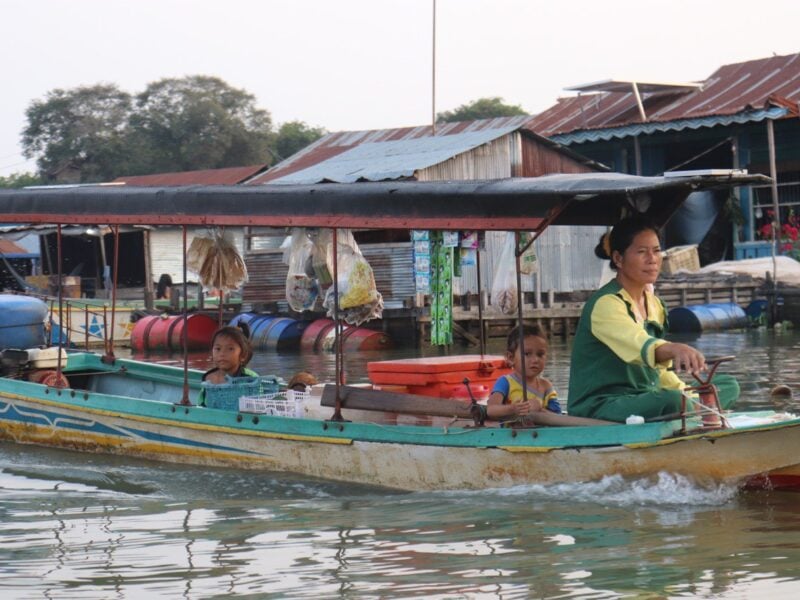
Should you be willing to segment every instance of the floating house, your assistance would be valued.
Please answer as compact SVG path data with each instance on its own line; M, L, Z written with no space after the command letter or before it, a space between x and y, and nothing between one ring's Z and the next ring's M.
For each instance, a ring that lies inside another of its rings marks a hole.
M414 180L419 181L490 179L518 176L532 177L555 173L575 173L607 171L606 167L536 133L527 127L529 115L394 129L331 133L272 168L248 181L246 185L271 185L337 182ZM536 243L536 251L544 268L523 282L523 289L541 294L570 293L575 291L595 289L600 278L601 262L586 261L604 228L551 227ZM374 270L377 286L389 308L400 308L415 300L412 246L407 232L356 232L362 251ZM259 241L255 232L246 259L251 277L243 292L243 301L257 305L284 302L287 267L282 263L282 251L278 248L285 232L264 233ZM482 290L490 289L495 265L499 258L503 234L491 233L487 235L485 255L482 259ZM478 292L476 267L465 267L462 275L454 280L454 294L466 296Z
M619 172L649 175L685 170L733 168L777 177L776 186L764 185L739 188L732 203L727 196L700 195L690 200L674 219L668 232L669 245L699 243L702 263L729 258L752 258L771 254L772 242L764 239L764 228L778 204L781 223L785 225L800 208L800 109L800 54L764 58L721 66L703 82L677 83L609 79L566 88L577 94L559 99L554 105L533 118L525 125L547 138L606 165Z

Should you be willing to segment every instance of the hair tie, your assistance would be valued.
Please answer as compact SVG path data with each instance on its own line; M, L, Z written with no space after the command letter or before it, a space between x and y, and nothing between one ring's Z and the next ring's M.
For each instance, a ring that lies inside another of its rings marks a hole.
M611 248L610 237L610 233L604 233L602 241L602 247L608 258L610 259L612 254Z

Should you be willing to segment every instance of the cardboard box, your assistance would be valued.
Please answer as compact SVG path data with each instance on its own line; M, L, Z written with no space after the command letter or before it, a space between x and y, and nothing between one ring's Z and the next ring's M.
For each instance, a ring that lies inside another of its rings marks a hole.
M663 253L662 274L670 275L682 271L694 272L700 269L699 259L697 249L697 245L687 245L670 248Z
M58 275L30 275L25 278L26 282L50 296L58 296ZM77 276L62 276L63 292L63 297L70 298L81 298L81 278Z

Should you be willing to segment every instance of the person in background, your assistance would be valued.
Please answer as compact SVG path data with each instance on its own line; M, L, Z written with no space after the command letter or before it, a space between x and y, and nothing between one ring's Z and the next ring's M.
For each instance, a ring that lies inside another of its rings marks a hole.
M519 421L525 424L526 416L537 411L548 411L559 414L561 410L556 391L551 382L541 375L546 365L548 346L547 340L540 327L533 325L523 325L515 327L508 335L506 358L513 368L513 373L501 377L495 382L487 403L487 418L504 421ZM520 347L520 333L524 339ZM524 395L523 389L527 391L527 399ZM523 361L525 366L523 379Z
M287 388L288 389L299 392L305 392L308 387L315 385L319 382L313 374L302 371L294 374L288 383Z
M654 293L653 286L659 275L662 262L662 252L657 226L642 214L623 219L602 237L595 250L596 256L609 260L617 276L591 296L584 306L575 335L571 359L569 393L567 407L570 415L624 422L628 416L637 415L647 419L675 415L681 411L683 391L686 385L675 372L697 373L706 369L705 358L701 352L688 345L665 340L668 324L666 307ZM740 386L732 376L716 375L712 382L717 386L721 408L730 408L738 398Z
M165 273L160 276L160 277L157 283L156 294L156 299L165 299L170 300L171 298L172 287L173 283L170 275Z

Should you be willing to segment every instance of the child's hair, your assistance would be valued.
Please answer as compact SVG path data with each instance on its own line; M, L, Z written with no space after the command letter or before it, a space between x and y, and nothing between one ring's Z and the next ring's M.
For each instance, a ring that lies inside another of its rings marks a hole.
M613 252L618 252L622 255L628 247L633 243L633 239L640 233L644 231L653 231L656 235L660 237L658 228L650 218L644 215L638 214L621 219L610 232L602 235L595 249L595 254L598 258L610 260L612 269L616 271L616 266L612 258Z
M211 342L212 349L218 336L226 336L232 339L241 349L241 355L242 365L248 364L251 359L253 354L250 342L244 331L240 328L236 326L223 326L214 332Z
M294 374L294 375L290 380L287 386L289 389L293 389L297 386L309 387L317 384L318 382L317 378L313 374L303 371L301 371Z
M520 343L520 332L523 338L530 336L540 337L546 340L546 337L541 327L535 324L522 324L513 328L508 335L507 340L507 352L512 355L514 355L519 347Z

